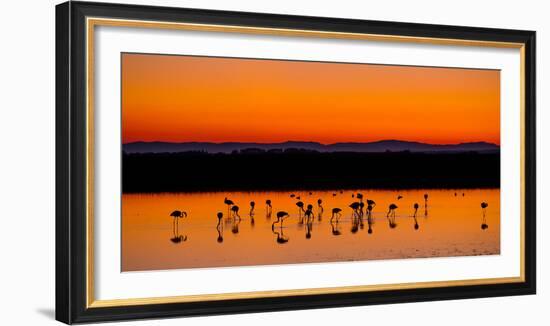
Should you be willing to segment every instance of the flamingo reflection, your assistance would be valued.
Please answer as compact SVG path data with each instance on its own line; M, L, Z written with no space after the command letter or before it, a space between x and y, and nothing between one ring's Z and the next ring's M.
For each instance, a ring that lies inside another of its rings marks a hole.
M352 219L351 227L350 232L354 234L359 230L359 218L356 216L355 215Z
M305 234L306 239L310 239L311 238L312 224L314 223L310 222L307 222L306 225L306 236Z
M239 225L241 221L240 217L237 219L233 218L232 226L231 230L233 234L238 234L239 232Z
M339 222L337 218L335 222L334 223L331 217L331 222L330 220L332 234L335 236L337 236L341 235L341 232L339 228Z
M313 208L314 207L310 204L308 204L307 209L304 214L306 218L306 239L310 239L311 237L311 232L314 219L314 215L312 210Z
M239 214L239 206L235 205L231 207L231 209L233 220L235 220L235 218L238 218L240 222L241 218Z
M370 214L369 214L367 218L368 228L368 234L372 234L373 232L372 226L373 222L373 221Z
M277 232L273 227L272 231L276 236L276 242L279 244L284 244L288 242L289 240L289 238L284 236L284 232L283 230L282 223L280 227Z

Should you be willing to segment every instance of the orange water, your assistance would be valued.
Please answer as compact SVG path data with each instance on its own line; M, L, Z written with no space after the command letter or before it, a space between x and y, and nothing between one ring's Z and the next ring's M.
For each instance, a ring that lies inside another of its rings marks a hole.
M122 271L255 265L413 258L500 254L500 198L498 189L405 190L397 191L367 190L339 191L251 192L172 193L152 194L124 194L122 200ZM351 195L358 192L376 202L372 215L371 234L367 233L369 228L365 212L363 219L363 227L354 222L352 209L348 205L359 200ZM300 222L297 199L289 197L292 192L306 205L312 204L315 219L310 225ZM228 207L223 203L226 196L239 206L240 220L228 216ZM391 228L386 214L391 203L396 204L396 228ZM271 230L278 211L285 211L290 214L281 228L278 224ZM170 213L175 210L185 210L189 216L178 220L177 230ZM335 219L331 222L331 210L335 207L342 208L342 215L337 224ZM481 202L487 202L486 217L487 228L483 230ZM320 197L323 201L324 211L319 221L317 201ZM273 208L271 217L267 217L266 199L271 199ZM413 203L418 203L417 221L418 230L415 226ZM253 199L256 204L252 219L250 215L250 203ZM217 212L223 212L223 219L218 227ZM426 210L423 196L426 192L429 196ZM277 242L278 237L284 241Z

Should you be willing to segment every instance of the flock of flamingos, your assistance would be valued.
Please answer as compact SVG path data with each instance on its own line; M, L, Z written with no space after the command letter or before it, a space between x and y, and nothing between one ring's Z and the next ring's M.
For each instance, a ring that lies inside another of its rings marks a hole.
M352 193L351 197L357 199L348 206L352 209L351 218L351 232L355 233L360 229L364 229L364 220L366 219L368 226L368 233L372 234L372 225L374 222L372 212L377 203L373 200L364 198L363 194L359 193ZM288 196L296 200L296 204L298 211L298 225L306 225L306 239L310 239L312 226L315 219L314 208L312 204L304 204L300 197L292 193ZM272 231L277 237L277 243L283 244L288 242L288 238L283 235L283 224L286 219L292 216L286 211L277 211L275 215L277 219L271 224ZM241 220L240 209L231 199L225 197L224 203L228 208L226 222L232 223L232 233L238 233L238 226ZM175 210L170 215L173 219L173 236L170 240L174 243L180 243L187 240L187 236L183 236L179 234L179 224L178 220L188 216L187 212L182 210ZM342 213L342 209L338 207L333 207L331 211L330 223L332 228L332 235L339 236L341 232L338 226ZM392 202L388 207L386 218L391 229L397 228L396 217L396 211L398 206ZM217 216L218 222L216 226L218 233L217 242L223 242L223 226L222 221L224 214L218 211ZM482 216L481 230L485 230L489 227L486 222L486 210L489 204L485 202L481 202ZM324 212L323 200L318 198L316 207L318 221L322 221L322 216ZM414 229L418 231L419 227L417 218L417 214L420 207L419 203L414 203L413 208ZM266 199L265 203L266 207L266 217L271 218L273 210L271 199ZM253 226L256 203L251 200L250 205L249 216ZM423 196L424 200L424 216L428 216L428 200L429 196L426 192ZM403 198L400 194L396 197L398 201ZM332 194L337 197L337 192ZM279 226L278 230L275 225ZM342 190L339 194L343 194ZM462 196L466 195L462 192Z

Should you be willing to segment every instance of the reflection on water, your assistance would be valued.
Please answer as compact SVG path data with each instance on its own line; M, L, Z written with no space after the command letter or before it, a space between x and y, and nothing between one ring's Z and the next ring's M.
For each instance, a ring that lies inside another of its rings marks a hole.
M500 254L500 197L498 189L409 190L391 191L361 189L351 190L268 192L124 194L122 200L122 270L127 271L187 268L341 261ZM327 208L327 219L323 218Z

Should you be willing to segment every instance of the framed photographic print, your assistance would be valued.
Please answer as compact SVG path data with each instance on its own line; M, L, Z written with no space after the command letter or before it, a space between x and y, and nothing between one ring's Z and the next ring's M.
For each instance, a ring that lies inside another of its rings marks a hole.
M527 31L127 5L71 1L56 6L56 319L66 323L266 311L529 294L535 294L535 32Z

